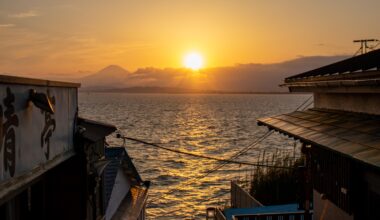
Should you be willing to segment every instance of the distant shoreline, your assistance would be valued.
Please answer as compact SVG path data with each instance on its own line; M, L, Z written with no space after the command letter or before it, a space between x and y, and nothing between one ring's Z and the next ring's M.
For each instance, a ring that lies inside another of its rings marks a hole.
M288 95L307 94L311 94L304 92L300 93L280 92L130 92L114 91L110 91L92 90L79 90L79 93L117 93L136 94L209 94L222 95L226 95L230 94L232 95L237 94L235 95L244 94L250 95L250 94L254 95L254 94L258 95L262 94L263 95Z
M287 91L281 92L271 92L245 91L232 91L212 90L208 90L190 89L186 88L168 87L139 87L117 88L98 88L100 87L94 88L80 88L78 92L85 93L120 93L143 94L223 94L279 94L294 94Z

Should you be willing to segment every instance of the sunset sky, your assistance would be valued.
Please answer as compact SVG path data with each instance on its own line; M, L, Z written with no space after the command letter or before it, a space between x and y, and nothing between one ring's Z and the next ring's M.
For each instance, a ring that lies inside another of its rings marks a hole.
M293 59L301 56L324 55L352 55L360 46L353 44L351 40L365 38L380 38L380 29L378 23L380 19L380 0L320 0L316 1L294 0L289 1L281 0L151 0L114 0L110 1L78 0L0 0L0 73L39 74L53 73L82 74L78 71L96 71L110 64L118 64L130 70L150 66L161 68L166 67L183 67L183 60L186 54L194 51L203 55L204 68L234 65L238 63L271 63Z

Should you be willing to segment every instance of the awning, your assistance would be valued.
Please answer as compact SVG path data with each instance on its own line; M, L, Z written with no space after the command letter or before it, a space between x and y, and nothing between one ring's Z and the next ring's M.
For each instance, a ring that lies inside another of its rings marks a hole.
M117 130L117 128L113 125L95 121L78 117L78 125L84 128L85 128L85 130L82 134L83 138L84 138L90 141L95 142L99 140L101 140L105 137Z
M341 111L320 109L311 109L304 111L298 111L287 114L284 114L272 117L258 119L258 125L264 125L270 128L300 140L306 144L317 145L338 152L347 156L371 165L376 167L380 167L380 116Z

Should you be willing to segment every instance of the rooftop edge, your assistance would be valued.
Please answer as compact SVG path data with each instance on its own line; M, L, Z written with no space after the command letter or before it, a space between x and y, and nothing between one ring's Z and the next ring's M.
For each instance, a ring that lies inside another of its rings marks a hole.
M0 74L0 84L9 84L28 85L40 86L57 87L67 87L78 88L82 85L80 83L64 82L59 81L55 81L40 79L21 77L17 76L3 75Z

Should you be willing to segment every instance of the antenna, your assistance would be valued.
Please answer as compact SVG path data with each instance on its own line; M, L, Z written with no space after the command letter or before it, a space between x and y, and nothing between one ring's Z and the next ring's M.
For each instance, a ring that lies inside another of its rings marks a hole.
M369 51L366 49L370 49L372 50L375 46L370 47L367 43L370 42L377 42L380 40L376 39L362 39L358 40L354 40L353 43L359 43L361 44L361 48L360 46L359 51L361 51L361 54L367 53Z

